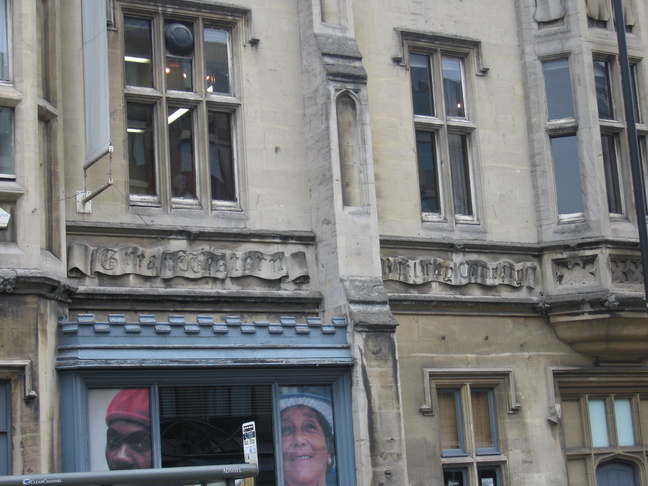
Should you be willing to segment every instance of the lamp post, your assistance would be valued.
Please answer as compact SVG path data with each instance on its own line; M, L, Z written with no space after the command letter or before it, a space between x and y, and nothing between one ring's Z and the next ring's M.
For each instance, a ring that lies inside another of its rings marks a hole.
M627 48L624 13L622 0L614 0L614 19L619 51L619 62L620 66L627 132L635 205L637 220L644 287L644 301L648 300L648 233L646 225L646 209L644 185L636 124L630 65Z

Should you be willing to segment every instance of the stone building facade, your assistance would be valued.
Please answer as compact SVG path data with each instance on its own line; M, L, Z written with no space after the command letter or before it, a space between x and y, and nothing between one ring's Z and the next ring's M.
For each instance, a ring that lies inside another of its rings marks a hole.
M622 1L632 91L625 106L614 0L310 0L261 2L250 0L0 0L0 364L0 474L7 475L107 470L106 413L124 390L143 394L149 433L149 467L165 467L242 462L241 424L255 421L259 448L259 485L291 484L282 441L283 399L307 395L328 405L331 433L327 485L451 486L570 485L648 485L648 326L630 159L634 130L643 161L648 133L648 7L638 0Z

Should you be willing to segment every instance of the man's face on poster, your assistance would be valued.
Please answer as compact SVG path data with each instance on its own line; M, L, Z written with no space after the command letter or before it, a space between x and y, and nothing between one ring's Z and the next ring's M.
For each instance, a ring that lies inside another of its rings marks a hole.
M151 439L150 426L123 419L115 419L108 424L106 448L106 459L110 470L140 469L152 467Z

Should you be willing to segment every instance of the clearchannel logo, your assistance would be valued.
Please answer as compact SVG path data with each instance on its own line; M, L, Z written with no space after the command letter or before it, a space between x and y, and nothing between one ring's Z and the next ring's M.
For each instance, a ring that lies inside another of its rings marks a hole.
M28 478L23 480L23 485L28 485L47 484L51 484L62 483L62 479L30 479Z

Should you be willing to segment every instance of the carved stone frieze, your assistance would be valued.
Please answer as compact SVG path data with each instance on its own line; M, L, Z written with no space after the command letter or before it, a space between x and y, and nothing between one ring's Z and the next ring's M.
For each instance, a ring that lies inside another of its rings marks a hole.
M612 283L635 284L643 284L643 272L641 259L637 258L631 258L623 256L615 256L610 258L610 266Z
M223 279L250 276L268 280L294 281L298 283L308 282L309 276L304 252L297 252L290 254L279 252L269 254L259 251L199 250L195 251L181 250L167 250L163 248L144 248L135 246L121 247L96 247L81 243L72 243L68 249L68 275L79 277L83 275L95 277L98 273L111 276L117 276L131 274L149 277L160 277L166 279L181 277L194 279L201 278Z
M554 260L554 275L557 285L562 286L584 285L596 283L598 280L597 255L591 255L583 257L559 260Z
M537 265L533 262L516 263L506 260L488 262L483 260L471 259L451 261L433 257L413 259L399 256L381 258L383 280L394 280L413 285L419 285L431 282L436 282L454 286L460 286L473 283L486 286L492 286L505 285L518 288L523 287L534 288Z

